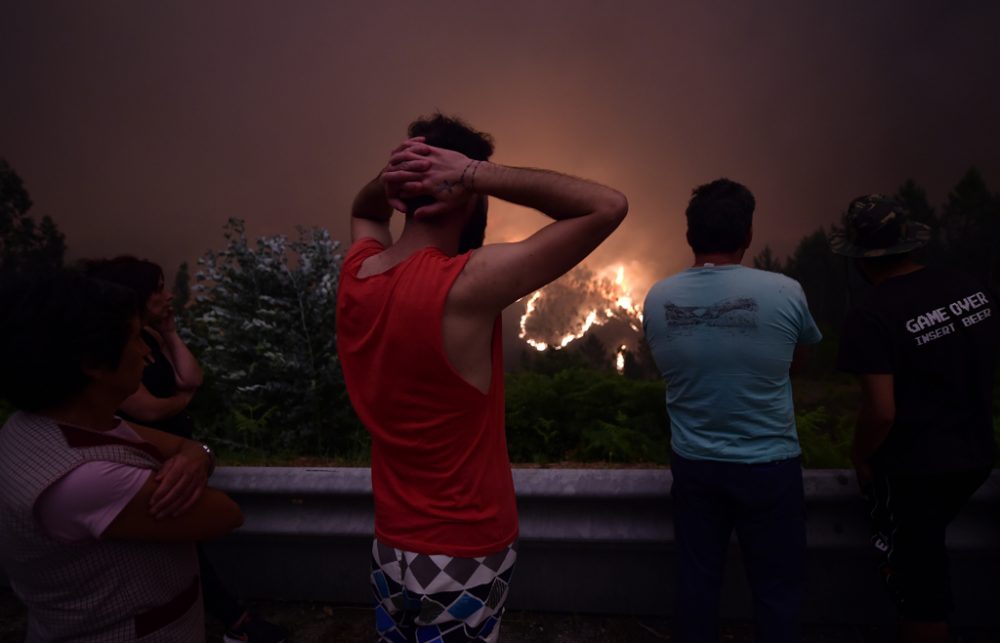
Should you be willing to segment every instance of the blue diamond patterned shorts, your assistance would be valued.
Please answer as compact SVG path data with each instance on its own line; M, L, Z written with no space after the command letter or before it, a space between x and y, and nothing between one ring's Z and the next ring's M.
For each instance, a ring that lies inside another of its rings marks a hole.
M378 641L389 643L495 643L499 638L499 628L517 556L516 541L504 549L487 556L472 558L459 558L443 555L428 555L399 550L381 543L376 538L372 546L371 580L376 603L375 612Z

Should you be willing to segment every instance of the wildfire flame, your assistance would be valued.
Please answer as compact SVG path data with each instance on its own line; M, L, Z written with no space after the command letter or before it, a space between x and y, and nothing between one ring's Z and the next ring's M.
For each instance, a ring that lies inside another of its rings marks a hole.
M624 265L605 268L596 274L584 268L578 268L548 286L531 294L526 303L525 311L520 320L519 338L540 352L550 348L561 349L585 335L593 325L602 325L614 318L624 319L634 331L639 331L643 313L633 302L631 287L626 279ZM531 328L532 320L537 318L540 307L550 306L546 316L558 318L563 331L558 333L549 328L543 333ZM624 362L619 349L618 361Z
M535 310L535 304L542 295L542 290L540 289L531 294L526 304L526 309L520 320L520 331L518 336L526 341L532 347L539 351L545 351L549 346L544 342L539 342L527 337L527 332L526 325L528 319Z

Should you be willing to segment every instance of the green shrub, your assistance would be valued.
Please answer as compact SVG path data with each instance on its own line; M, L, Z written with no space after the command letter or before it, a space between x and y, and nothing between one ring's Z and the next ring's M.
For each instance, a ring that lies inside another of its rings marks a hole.
M511 459L515 462L549 463L563 461L666 464L669 451L669 426L664 403L664 386L662 382L627 379L612 372L580 368L571 368L549 374L525 372L507 374L506 382L507 433Z
M825 407L822 406L795 414L802 454L803 467L808 468L850 468L850 444L853 427L853 422L847 415L836 419L826 412Z

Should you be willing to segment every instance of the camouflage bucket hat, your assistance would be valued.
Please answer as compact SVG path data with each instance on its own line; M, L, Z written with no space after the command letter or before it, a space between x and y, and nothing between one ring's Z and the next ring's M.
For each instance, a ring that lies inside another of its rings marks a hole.
M853 199L844 217L842 228L831 233L829 240L832 252L849 257L875 257L902 254L924 246L930 240L931 230L927 225L910 220L910 213L903 205L879 193Z

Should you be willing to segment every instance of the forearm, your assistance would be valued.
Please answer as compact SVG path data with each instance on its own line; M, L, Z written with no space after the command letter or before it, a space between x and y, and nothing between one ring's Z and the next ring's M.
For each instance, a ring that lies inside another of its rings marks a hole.
M147 542L192 542L210 540L220 537L243 524L243 516L237 504L222 492L212 489L206 489L197 502L190 510L180 515L159 519L153 516L149 510L150 501L157 489L157 483L150 479L107 528L101 537L109 539L142 541Z
M555 220L560 220L592 215L614 218L623 216L628 207L625 197L617 190L586 180L546 170L509 167L486 162L474 162L463 177L463 183L475 192L492 196L506 201L538 210Z
M384 186L380 180L377 178L364 186L355 198L351 211L351 236L352 242L364 238L373 238L385 247L392 245L392 240L389 223L393 210L387 199Z
M894 421L878 415L869 406L862 406L857 420L852 447L852 456L856 461L865 462L869 461L888 437Z
M393 213L393 209L386 198L384 187L378 176L362 188L356 196L352 204L351 213L352 218L356 218L388 223Z
M203 381L203 373L195 357L180 338L176 332L163 333L164 347L174 368L176 383L182 389L192 391L200 386Z
M179 390L175 395L165 398L159 398L152 395L143 387L135 394L122 403L121 408L125 413L141 422L156 422L170 418L184 411L193 397L192 390Z
M888 373L881 374L863 374L859 376L861 387L861 402L852 449L852 456L856 462L867 462L887 438L895 421L894 376Z

